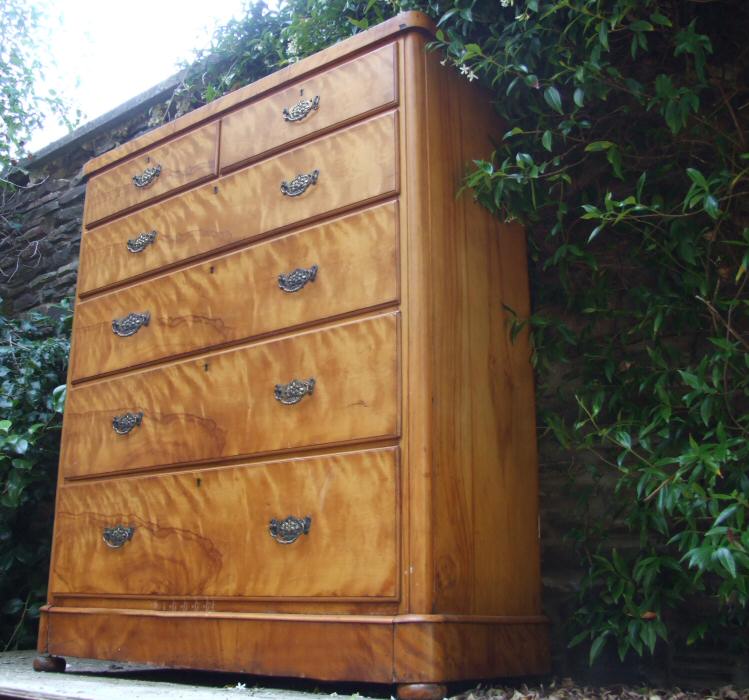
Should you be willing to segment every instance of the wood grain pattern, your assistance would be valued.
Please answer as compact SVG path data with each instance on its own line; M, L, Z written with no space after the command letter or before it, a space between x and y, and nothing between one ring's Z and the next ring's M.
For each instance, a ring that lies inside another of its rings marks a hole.
M509 619L474 622L398 616L346 616L251 614L207 614L59 608L53 606L41 611L49 620L50 637L45 651L55 655L124 660L183 668L212 669L266 675L308 677L324 680L350 680L385 683L441 683L469 677L484 678L538 674L548 669L549 656L543 624Z
M53 609L46 613L50 619L49 651L56 654L87 658L126 660L182 668L206 669L265 675L306 677L324 680L351 680L386 683L392 681L393 651L392 618L334 617L251 615L224 616L108 611Z
M65 477L100 474L167 465L204 461L399 434L398 348L398 314L390 313L371 318L203 356L146 371L72 388L67 399L60 464ZM313 377L316 381L314 392L295 405L283 405L274 398L274 384ZM143 411L142 424L123 436L112 430L112 417L129 412Z
M398 296L397 253L397 204L389 203L372 209L274 239L80 303L76 309L76 352L71 356L73 381L201 349L228 344L282 329L396 301ZM288 293L279 288L278 275L299 268L309 269L314 265L318 267L315 279L298 292ZM112 332L112 320L121 318L132 312L150 312L150 322L131 337L119 337ZM237 292L247 290L242 303L237 303Z
M88 185L84 213L84 223L89 227L104 219L120 212L125 212L166 194L198 183L216 175L218 166L218 150L219 124L215 122L123 163L110 171L92 178ZM133 176L141 175L147 168L161 166L161 172L153 183L143 188L137 188L132 181Z
M492 152L490 137L498 128L489 111L475 106L481 95L456 73L442 68L436 55L425 52L427 83L426 115L440 114L427 122L429 160L429 245L430 277L427 298L432 328L432 402L431 441L433 452L431 513L434 572L432 611L486 615L527 615L540 613L540 587L535 436L534 388L527 331L510 341L508 305L523 317L529 310L524 235L520 227L506 226L467 196L454 196L471 161ZM423 38L414 36L408 39L423 44Z
M52 594L65 592L185 596L360 597L394 598L397 594L396 517L397 447L330 456L215 469L63 486L57 512L58 534L55 545ZM271 519L283 520L290 514L300 518L311 516L310 532L288 546L275 541L267 530ZM132 540L119 549L108 548L102 537L103 529L120 524L135 528Z
M394 675L398 682L419 683L448 682L468 678L476 679L547 674L550 669L548 637L545 621L526 621L522 618L472 621L416 619L412 619L396 618L401 623L395 625L394 656L395 662Z
M363 121L326 135L299 130L305 144L273 156L281 146L273 132L258 138L258 151L240 143L240 159L265 158L207 184L84 232L81 296L74 334L81 375L117 371L117 376L84 379L70 388L64 426L51 605L43 611L40 651L241 672L398 683L402 693L431 692L449 680L547 672L549 663L547 622L540 609L533 387L527 334L510 342L504 304L523 316L529 312L524 237L521 228L502 225L456 190L470 158L486 156L489 134L497 129L485 95L425 51L422 17L407 16L401 27L395 23L293 66L285 81L275 77L91 165L100 169L173 133L250 104L261 105L339 69L397 41L397 109L384 102ZM336 250L337 259L377 260L376 273L363 276L381 292L330 290L314 301L299 295L299 317L275 301L262 310L246 295L275 285L276 265L302 252ZM339 504L331 518L342 540L325 531L326 554L314 554L312 533L267 565L268 552L246 535L270 517L268 510L300 509L309 501ZM129 338L154 367L134 367L97 337L118 304L136 305L153 298L160 302L153 333ZM138 529L110 569L98 560L99 531L111 511ZM274 383L316 378L315 393L291 407L273 399ZM318 167L319 183L299 198L280 197L279 182ZM163 320L197 314L226 323L220 332L190 317L169 345ZM113 434L111 418L125 411L145 411L142 424L124 437ZM125 240L158 228L158 241L141 254L125 255ZM302 552L309 556L298 579L290 562ZM133 560L139 534L146 561ZM357 533L363 549L346 540Z
M391 41L400 35L415 32L422 32L429 36L434 36L435 24L426 14L415 11L407 11L355 35L303 60L289 65L261 79L211 102L87 162L84 168L84 174L89 175L106 168L125 158L195 127L255 99L268 94L289 82L305 78L342 60L348 60L354 55L382 43Z
M235 168L289 143L295 143L314 133L330 129L397 102L397 42L380 48L326 71L287 86L272 95L229 114L222 119L220 168L222 172ZM291 108L301 99L313 99L319 97L319 106L300 121L285 121L282 110Z
M388 113L259 163L209 184L85 233L82 240L79 285L79 294L85 294L120 281L138 277L163 267L305 222L311 218L330 215L364 202L395 194L398 188L397 154L397 113ZM280 183L316 169L320 171L318 182L299 197L284 196L280 190ZM140 254L128 253L127 241L152 230L157 230L157 240Z

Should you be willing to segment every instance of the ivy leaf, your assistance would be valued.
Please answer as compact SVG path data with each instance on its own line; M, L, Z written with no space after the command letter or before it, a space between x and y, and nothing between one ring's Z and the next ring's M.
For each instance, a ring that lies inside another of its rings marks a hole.
M610 141L594 141L586 146L585 149L586 152L595 152L604 151L612 148L615 144Z
M593 642L591 646L589 657L589 664L592 665L598 657L603 649L607 639L607 632L598 636Z
M542 144L545 149L550 152L552 151L552 134L550 130L546 130L542 137Z
M562 100L559 91L553 85L546 88L544 95L544 99L554 110L561 114L563 114Z
M720 547L713 553L713 559L717 561L722 565L732 578L736 578L737 574L736 564L733 556L730 550L725 547Z
M718 219L720 212L718 201L713 195L709 194L705 196L703 206L706 213L714 220Z
M579 87L574 90L573 96L573 100L575 104L579 107L584 107L584 102L585 94L583 90Z

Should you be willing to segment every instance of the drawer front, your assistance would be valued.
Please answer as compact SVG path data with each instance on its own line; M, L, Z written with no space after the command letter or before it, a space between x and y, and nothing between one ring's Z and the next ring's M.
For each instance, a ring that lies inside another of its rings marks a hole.
M92 178L88 186L84 211L84 222L89 226L118 213L133 209L155 198L200 182L217 174L219 123L214 122L173 141L166 143Z
M182 463L202 462L307 446L341 443L358 439L395 436L399 433L398 366L398 313L392 313L213 354L74 388L68 394L64 423L61 467L66 477L99 474ZM290 384L294 379L305 382L314 378L314 384Z
M391 44L325 72L300 81L269 97L260 100L223 118L221 130L221 170L231 169L284 145L297 141L315 132L331 128L365 115L385 106L395 104L397 100L397 44Z
M125 289L81 302L76 309L75 338L71 376L76 380L204 348L224 344L397 300L397 223L395 203L389 203L370 210L278 238L156 278Z
M367 201L397 192L397 115L390 113L339 132L227 176L215 182L135 213L120 220L83 233L78 293L83 294L215 250L247 240ZM319 170L318 180L299 196L283 195L281 182L290 183L298 174L309 174ZM128 250L134 242L138 252ZM153 241L145 242L153 231Z
M397 593L397 448L388 448L336 455L74 485L61 488L56 515L55 547L51 589L54 593L117 594L176 596L303 597L395 597ZM133 529L129 540L126 533L108 532L109 545L103 531L119 525ZM296 520L279 527L290 514ZM278 526L271 536L271 521L276 519Z

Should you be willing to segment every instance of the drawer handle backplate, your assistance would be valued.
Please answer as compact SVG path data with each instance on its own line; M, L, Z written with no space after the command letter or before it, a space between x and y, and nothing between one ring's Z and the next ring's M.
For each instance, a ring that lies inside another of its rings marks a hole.
M157 231L155 230L148 232L144 232L133 239L128 239L127 244L127 248L130 253L140 253L147 247L155 242L157 235Z
M308 535L312 520L309 515L302 519L289 515L285 520L279 521L275 519L271 519L269 525L269 532L272 538L281 544L291 544L297 540L301 535Z
M124 544L132 539L135 529L134 527L127 527L119 524L113 527L103 529L103 539L107 546L114 549L120 549Z
M312 395L315 384L315 379L311 378L307 380L302 380L294 379L287 384L276 384L274 392L276 400L285 405L292 405L300 402L305 395Z
M133 335L138 332L140 328L149 324L150 320L150 312L146 311L141 313L133 312L122 318L112 320L112 330L115 335L122 337L128 337Z
M157 164L156 166L146 168L141 175L133 175L132 180L136 188L145 188L151 185L159 176L161 172L161 165Z
M283 109L283 119L289 122L296 121L300 121L306 117L310 112L319 108L320 97L316 95L313 99L303 98L292 107L290 109L286 108Z
M299 174L289 182L285 181L281 182L281 190L284 195L294 197L302 194L312 185L316 184L319 176L319 170L316 169L308 174Z
M303 268L297 268L292 272L287 274L281 273L278 277L278 282L279 286L284 292L291 293L298 292L309 282L314 282L318 271L318 266L314 265L307 269Z
M144 414L141 410L141 412L127 412L121 415L114 417L112 421L113 430L119 435L123 435L127 434L137 426L141 425Z

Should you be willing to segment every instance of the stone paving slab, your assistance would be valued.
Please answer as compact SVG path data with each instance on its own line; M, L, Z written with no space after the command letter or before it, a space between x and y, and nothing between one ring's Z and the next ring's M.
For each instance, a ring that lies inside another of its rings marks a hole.
M183 672L125 663L68 658L65 673L38 673L33 670L32 663L36 655L35 651L0 652L0 699L43 700L158 700L212 700L220 697L226 700L249 698L257 700L320 700L353 698L367 700L366 696L358 694L349 695L332 692L327 684L322 692L314 692L314 683L304 681L305 689L301 690L290 687L269 687L258 685L259 679L235 674L215 674L187 671ZM386 688L384 694L378 693L378 697L388 697ZM288 680L289 686L294 685L294 680Z

